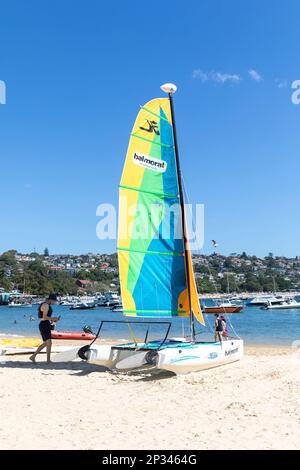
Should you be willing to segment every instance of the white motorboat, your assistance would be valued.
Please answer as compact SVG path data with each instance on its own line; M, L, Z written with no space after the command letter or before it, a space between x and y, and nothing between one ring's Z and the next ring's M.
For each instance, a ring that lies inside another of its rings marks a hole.
M123 306L122 304L118 304L116 305L112 307L111 306L111 311L114 312L123 312Z
M18 302L15 302L13 301L8 304L9 309L10 308L30 308L32 307L32 303L23 302L25 303Z
M86 302L82 301L74 304L70 307L70 310L86 310L95 309L96 305L94 302Z
M292 309L299 309L300 307L300 302L298 302L294 299L289 298L285 300L283 300L279 303L274 304L270 303L266 303L264 307L261 308L268 310L273 310Z
M120 304L120 297L117 292L114 292L111 291L104 293L98 301L98 306L101 307L108 307L110 308L116 306Z
M273 294L275 295L262 296L258 296L250 300L247 304L249 306L263 306L267 304L276 305L290 298L292 298L288 296L278 295Z
M79 297L63 297L65 298L61 298L59 304L61 306L71 306L79 302Z

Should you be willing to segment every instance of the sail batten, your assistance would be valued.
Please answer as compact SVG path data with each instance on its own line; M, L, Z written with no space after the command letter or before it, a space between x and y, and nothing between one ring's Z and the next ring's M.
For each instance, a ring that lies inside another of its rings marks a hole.
M121 185L118 187L125 189L126 189L134 191L143 192L149 194L150 194L158 196L170 198L174 199L175 198L179 198L179 196L175 194L160 193L156 192L143 190L139 188L130 187L128 186Z
M174 311L168 310L155 310L157 311L149 310L123 310L123 312L128 313L139 313L150 314L154 312L157 314L163 313L174 314L182 314L186 312L182 310L176 310L178 311L172 310Z
M143 140L152 144L158 145L164 147L170 148L174 148L173 145L168 144L160 142L151 141L151 140L144 137L142 137L136 134L132 133L131 136L132 137L134 137Z
M149 251L148 249L147 251L128 249L129 248L118 247L117 250L122 251L124 251L136 253L142 253L152 255L172 256L184 256L184 253L174 252L169 251L167 252Z
M159 115L152 111L148 109L144 106L142 106L141 109L145 110L147 112L152 115L156 116L159 119L166 120L164 121L168 122L168 119L164 117Z

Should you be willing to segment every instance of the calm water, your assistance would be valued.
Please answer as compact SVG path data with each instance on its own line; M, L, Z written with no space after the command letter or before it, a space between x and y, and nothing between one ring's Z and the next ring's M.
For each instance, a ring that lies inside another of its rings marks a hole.
M245 307L242 313L228 316L236 332L248 343L273 344L290 344L295 340L300 340L300 310L284 310L266 311L256 307ZM35 336L39 335L38 326L37 310L36 306L23 309L0 306L0 335L26 335ZM101 320L124 320L122 313L113 313L109 309L101 308L84 311L71 311L68 307L54 306L54 315L61 315L58 330L81 330L84 325L92 326L93 331L97 331ZM127 326L116 324L107 324L103 330L103 338L129 339ZM183 319L173 319L171 333L176 336L181 336L183 332ZM211 327L213 320L213 315L207 315L207 330L198 329L203 332L197 338L206 339L211 338ZM150 327L149 338L162 337L166 327L160 325ZM144 324L133 329L138 337L142 337L148 328L146 323L143 319ZM188 319L184 319L185 333L188 334ZM36 321L30 321L30 316L34 317Z

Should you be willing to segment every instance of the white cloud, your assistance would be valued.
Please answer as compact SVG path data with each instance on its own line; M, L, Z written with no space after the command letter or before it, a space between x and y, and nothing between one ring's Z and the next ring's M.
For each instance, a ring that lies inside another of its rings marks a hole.
M288 81L285 79L276 79L275 82L278 88L284 88L288 86Z
M192 78L197 79L199 79L204 82L205 80L206 82L209 78L207 74L205 73L200 69L195 69L192 73Z
M213 81L220 83L230 82L239 83L242 79L240 75L236 74L232 74L216 72L211 72L211 77Z
M249 71L248 69L248 74L250 75L251 79L257 82L260 82L262 80L262 76L255 70L254 69L250 69Z
M211 81L212 81L223 84L226 82L239 83L242 79L241 75L235 74L223 73L219 72L211 71L207 73L202 71L201 69L195 69L192 73L192 78L201 80L202 82Z

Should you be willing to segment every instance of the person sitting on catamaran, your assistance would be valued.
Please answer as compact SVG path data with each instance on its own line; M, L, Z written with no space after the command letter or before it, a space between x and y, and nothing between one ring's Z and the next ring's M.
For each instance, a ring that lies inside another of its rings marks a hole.
M222 342L222 337L224 329L224 323L219 314L215 314L215 342Z

